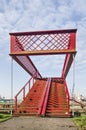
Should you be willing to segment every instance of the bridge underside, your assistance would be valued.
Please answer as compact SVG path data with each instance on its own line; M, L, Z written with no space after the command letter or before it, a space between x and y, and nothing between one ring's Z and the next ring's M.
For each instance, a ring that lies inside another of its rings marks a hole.
M70 68L75 56L76 52L76 29L71 29L69 30L58 30L42 31L30 32L10 33L11 40L11 44L10 55L25 71L31 75L31 78L25 85L17 94L15 97L15 114L33 115L50 116L57 116L66 117L70 116L70 106L69 102L70 98L66 81L66 78ZM63 64L62 72L60 78L57 77L47 78L42 77L42 76L39 71L34 64L31 59L32 58L29 57L33 55L35 56L38 55L65 55L64 66ZM20 103L18 99L18 98L21 94L22 92L22 97ZM24 90L28 87L26 86L29 86L29 91L27 92Z

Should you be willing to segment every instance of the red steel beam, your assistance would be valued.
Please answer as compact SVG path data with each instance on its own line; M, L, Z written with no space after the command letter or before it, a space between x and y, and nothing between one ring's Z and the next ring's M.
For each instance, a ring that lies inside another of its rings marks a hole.
M76 33L74 32L73 31L70 35L70 39L71 41L70 42L72 43L70 49L72 50L73 47L74 49L74 53L67 53L69 54L65 53L66 55L63 68L62 73L62 78L66 78L66 77L68 73L70 68L75 56L76 52Z
M65 78L66 78L66 77L68 73L70 68L75 56L76 52L73 54L68 54L66 55L64 64L62 72L62 76L60 77Z
M15 56L10 54L15 61L28 73L35 78L42 78L41 74L39 72L31 60L28 56Z
M12 55L16 55L15 54L18 56L22 56L21 55L25 56L26 55L32 56L33 55L57 55L58 53L58 55L70 53L74 53L76 51L74 50L38 50L40 51L36 50L38 51L34 50L36 51L27 51L15 52L13 53L12 51Z
M10 33L10 35L20 36L23 35L38 35L49 34L62 33L72 33L73 31L73 33L77 31L77 29L66 29L62 30L51 30L43 31L39 31L25 32L20 32Z

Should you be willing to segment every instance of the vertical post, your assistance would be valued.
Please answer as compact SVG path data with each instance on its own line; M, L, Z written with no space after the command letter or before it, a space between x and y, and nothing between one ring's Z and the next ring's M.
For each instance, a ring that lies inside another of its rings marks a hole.
M29 82L29 92L30 90L30 80Z
M33 82L32 80L32 87L34 83L34 77L32 77Z
M72 93L72 97L74 97L74 93L75 83L75 65L74 54L73 55L73 84Z
M17 95L15 98L15 113L17 113Z
M74 108L74 94L75 82L75 65L74 54L73 55L73 81L72 94L72 105ZM73 109L72 114L74 117L74 111Z
M10 51L11 53L15 51L15 49L16 37L13 35L11 35L11 44Z
M13 58L11 58L11 116L13 113Z
M71 45L70 49L72 49L76 50L76 41L75 43L76 39L76 33L74 32L73 31L70 35L71 39L70 37L71 41Z
M25 98L25 86L23 89L23 101Z
M64 81L65 85L65 89L67 97L68 107L68 114L70 114L70 97L67 85L66 80Z

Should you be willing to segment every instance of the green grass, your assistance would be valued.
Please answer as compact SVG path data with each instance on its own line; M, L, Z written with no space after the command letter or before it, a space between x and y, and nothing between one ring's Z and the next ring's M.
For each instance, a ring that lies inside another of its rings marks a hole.
M7 120L11 118L12 117L11 114L0 114L0 122L2 122Z
M79 128L79 130L86 130L86 114L85 116L75 117L74 116L73 120L75 123Z

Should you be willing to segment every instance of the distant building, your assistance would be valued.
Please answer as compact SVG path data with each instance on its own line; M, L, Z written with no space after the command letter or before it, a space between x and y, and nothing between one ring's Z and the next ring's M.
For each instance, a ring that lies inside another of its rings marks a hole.
M0 98L0 113L12 113L10 112L14 110L14 100L8 99Z

